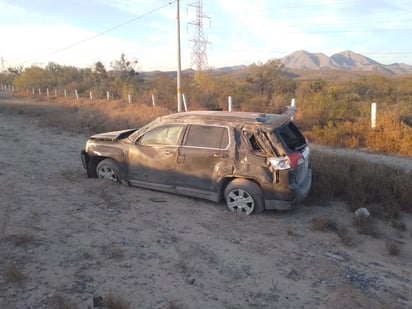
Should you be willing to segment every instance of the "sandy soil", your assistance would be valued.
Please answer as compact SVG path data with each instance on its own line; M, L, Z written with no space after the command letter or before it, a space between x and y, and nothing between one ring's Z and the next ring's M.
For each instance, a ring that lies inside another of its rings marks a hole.
M327 207L303 206L292 212L266 212L261 215L245 217L230 213L224 205L190 198L123 186L95 179L88 179L82 167L79 154L88 137L50 128L40 127L35 119L22 115L0 114L0 308L92 308L99 305L101 298L122 300L132 308L412 308L412 216L405 214L403 220L407 226L406 231L400 231L381 222L377 223L378 237L359 234L352 224L352 215L344 204L337 202ZM347 244L333 231L313 231L311 222L313 217L329 217L346 229ZM388 240L401 250L398 256L390 256L386 248Z

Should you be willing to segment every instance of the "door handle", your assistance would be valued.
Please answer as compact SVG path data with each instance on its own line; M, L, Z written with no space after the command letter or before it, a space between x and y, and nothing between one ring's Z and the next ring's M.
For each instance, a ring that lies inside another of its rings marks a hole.
M227 157L226 154L223 154L213 153L212 157L213 156L215 158L226 158Z

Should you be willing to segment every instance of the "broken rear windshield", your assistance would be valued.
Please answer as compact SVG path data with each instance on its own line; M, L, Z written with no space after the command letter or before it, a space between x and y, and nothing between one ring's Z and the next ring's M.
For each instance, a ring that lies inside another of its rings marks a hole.
M293 151L303 151L306 146L306 141L305 139L297 127L291 122L288 123L288 124L278 129L271 133L281 138L283 144L286 144L289 149Z

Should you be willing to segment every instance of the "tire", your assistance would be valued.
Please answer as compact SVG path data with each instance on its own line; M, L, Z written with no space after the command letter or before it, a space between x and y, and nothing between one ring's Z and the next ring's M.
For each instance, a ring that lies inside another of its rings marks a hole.
M246 179L236 178L229 183L224 192L225 202L230 211L244 214L249 215L253 213L259 213L263 211L264 207L263 194L261 188L256 183Z
M111 159L103 159L97 166L96 170L97 178L106 179L116 182L121 183L121 179L118 167L117 166L115 161Z

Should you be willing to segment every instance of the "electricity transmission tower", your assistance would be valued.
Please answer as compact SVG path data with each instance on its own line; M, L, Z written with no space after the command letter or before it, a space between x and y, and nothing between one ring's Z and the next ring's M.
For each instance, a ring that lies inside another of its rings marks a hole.
M193 44L191 59L191 66L195 65L197 71L202 71L208 67L207 58L207 53L206 49L208 44L211 44L206 38L203 29L203 23L204 19L211 19L203 13L203 7L202 0L197 0L196 2L188 5L196 8L196 21L188 23L196 27L194 35L192 40L190 40Z

